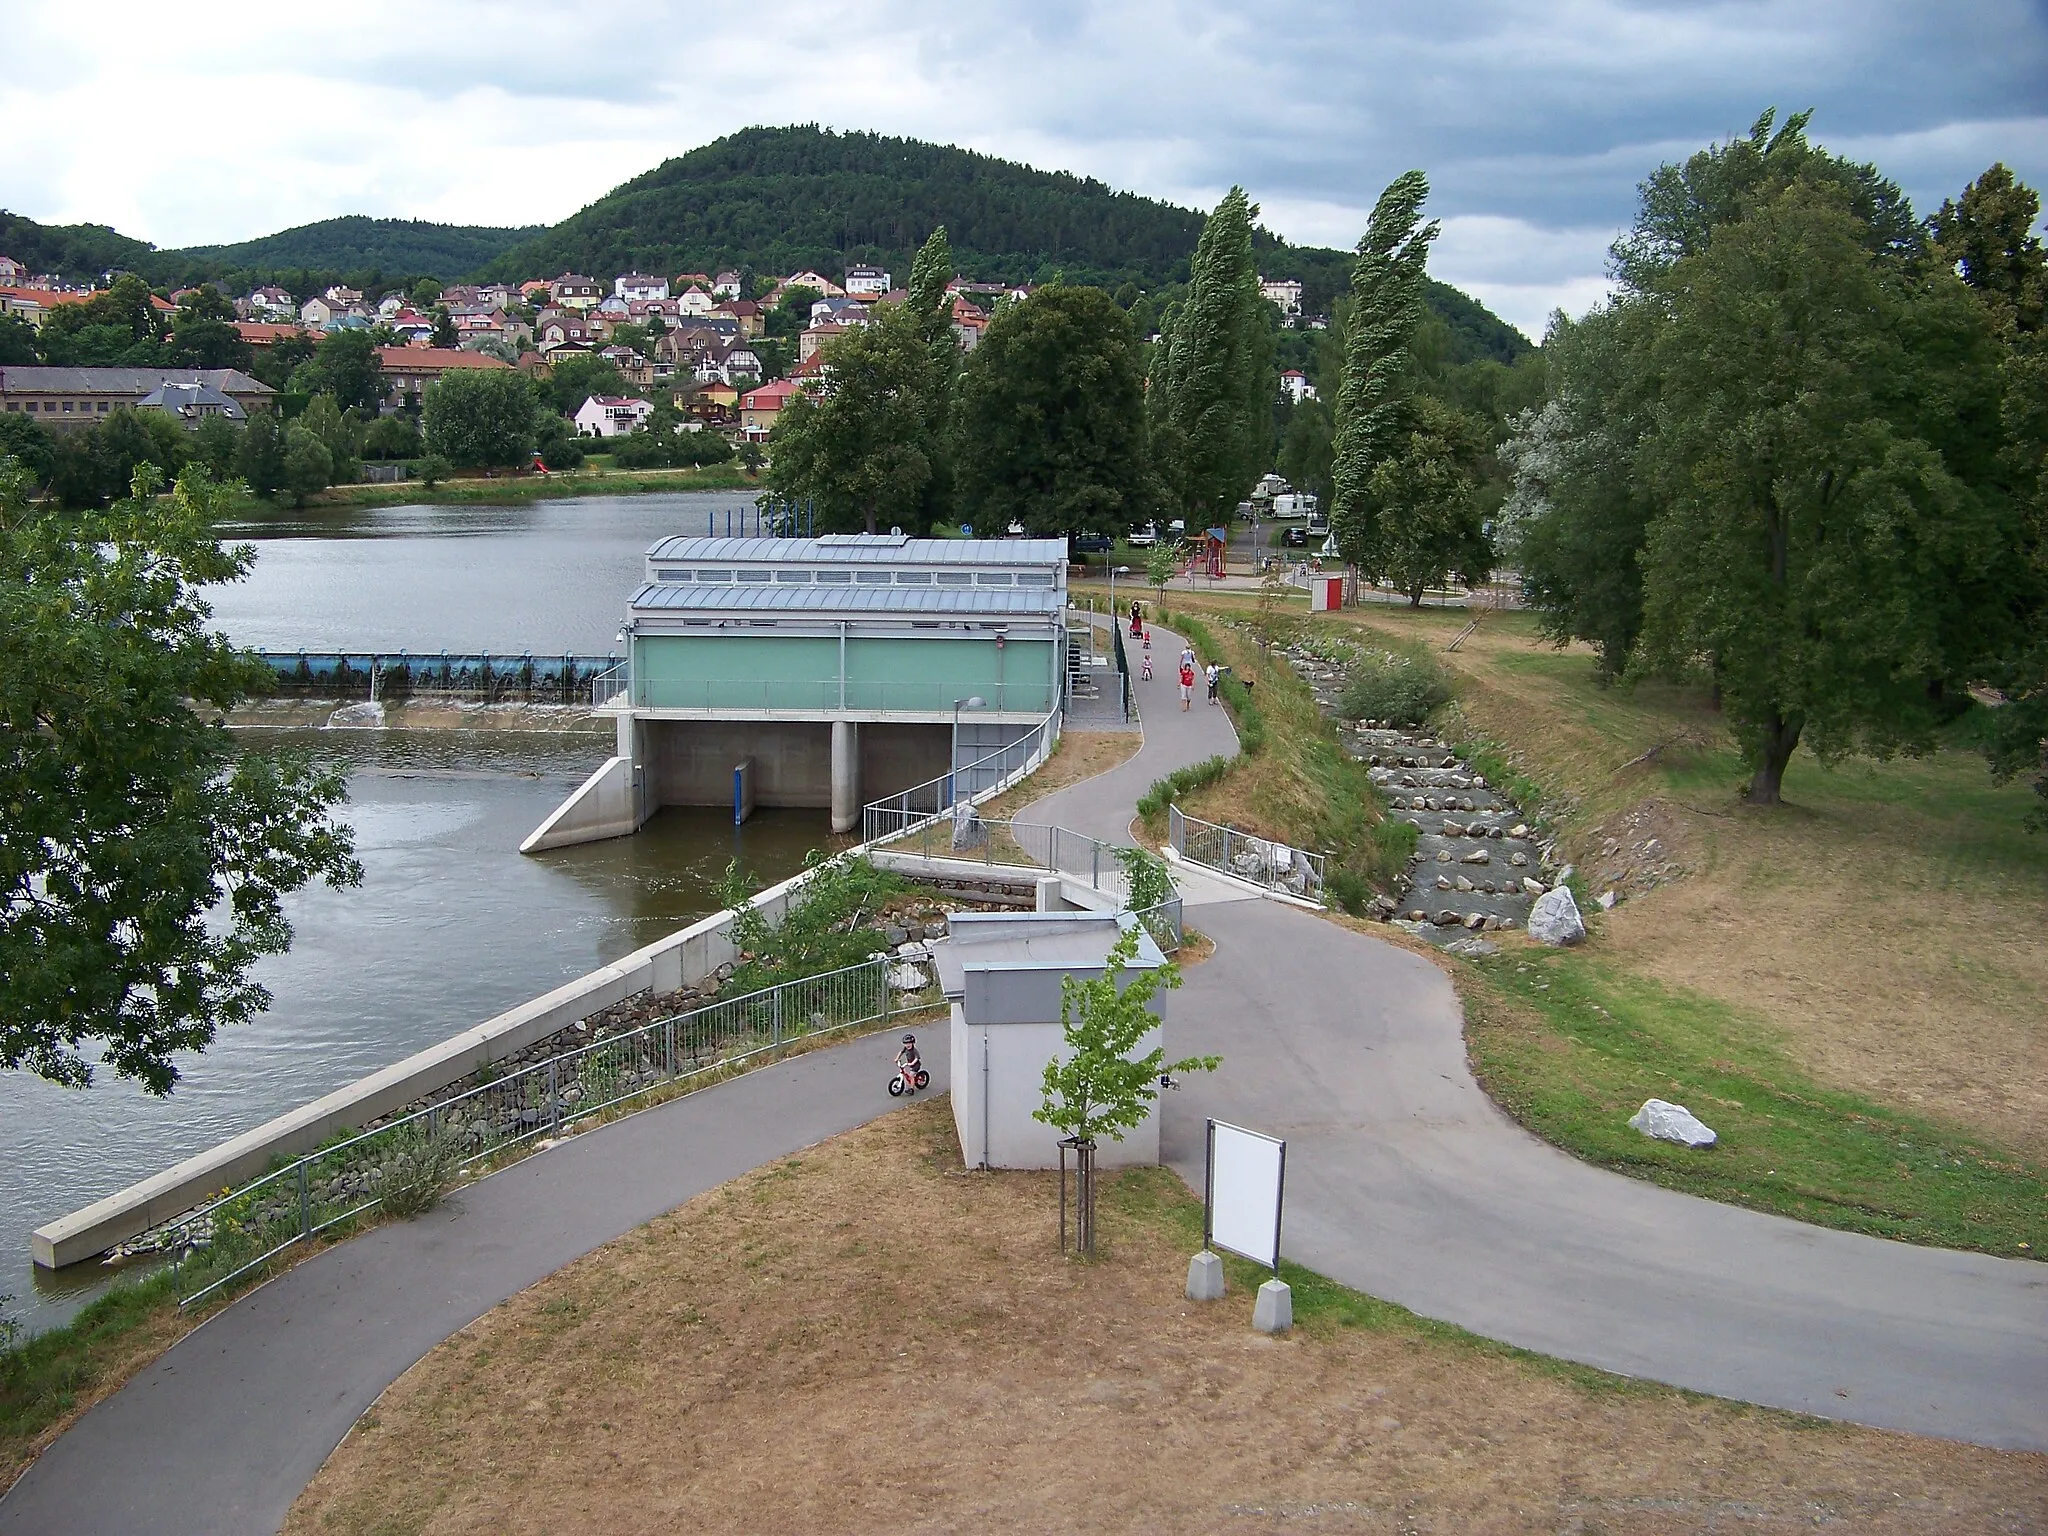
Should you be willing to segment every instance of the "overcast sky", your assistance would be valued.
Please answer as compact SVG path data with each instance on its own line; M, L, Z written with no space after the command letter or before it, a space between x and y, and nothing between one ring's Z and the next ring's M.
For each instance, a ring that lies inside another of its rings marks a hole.
M0 204L46 222L98 221L165 246L238 240L346 212L487 224L552 223L661 160L748 124L814 121L959 144L1189 205L1208 206L1234 181L1262 202L1266 224L1296 242L1350 246L1379 188L1411 165L1428 171L1444 230L1432 267L1536 336L1554 306L1580 311L1602 293L1605 245L1632 214L1636 183L1659 163L1746 128L1764 106L1817 108L1813 134L1836 150L1876 161L1926 211L1999 158L2031 185L2048 188L2048 0L1802 0L1798 3L1577 0L1408 4L1017 0L974 6L906 0L799 0L778 6L362 0L336 9L223 0L194 12L104 0L84 12L11 0L0 23L13 63L0 87Z

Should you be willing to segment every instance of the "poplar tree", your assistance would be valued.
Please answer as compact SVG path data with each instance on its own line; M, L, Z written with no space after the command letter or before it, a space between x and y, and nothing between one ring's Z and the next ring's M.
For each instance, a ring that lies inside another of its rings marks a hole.
M1381 195L1358 244L1352 279L1352 303L1345 342L1345 366L1338 402L1334 456L1331 525L1342 557L1378 579L1389 541L1372 494L1373 472L1389 455L1403 426L1407 392L1403 379L1411 341L1423 317L1427 254L1439 230L1438 222L1421 223L1421 209L1430 191L1427 176L1413 169L1396 178Z
M1170 499L1194 526L1226 522L1267 463L1271 450L1271 402L1275 387L1269 307L1259 292L1252 223L1258 212L1241 187L1233 187L1206 223L1193 258L1187 295L1170 318L1160 350L1164 362L1153 382L1154 451Z

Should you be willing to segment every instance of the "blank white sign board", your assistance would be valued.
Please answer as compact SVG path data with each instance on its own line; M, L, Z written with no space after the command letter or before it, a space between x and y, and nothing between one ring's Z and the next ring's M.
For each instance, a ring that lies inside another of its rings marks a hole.
M1227 1123L1211 1121L1209 1127L1208 1214L1210 1246L1227 1250L1277 1271L1286 1142Z

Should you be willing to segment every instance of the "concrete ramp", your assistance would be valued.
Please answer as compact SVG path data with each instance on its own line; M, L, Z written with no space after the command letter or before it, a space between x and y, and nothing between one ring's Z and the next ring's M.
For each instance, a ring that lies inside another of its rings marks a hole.
M632 834L639 827L632 761L623 755L610 757L520 845L519 852L526 854Z

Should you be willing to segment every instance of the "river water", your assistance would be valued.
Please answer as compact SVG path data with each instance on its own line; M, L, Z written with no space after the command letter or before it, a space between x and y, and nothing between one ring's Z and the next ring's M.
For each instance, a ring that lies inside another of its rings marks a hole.
M828 832L823 812L761 810L740 830L723 810L665 810L638 836L523 858L516 846L610 750L609 735L518 731L311 731L249 732L251 741L308 748L347 766L363 886L339 893L319 886L292 899L295 945L257 967L274 1000L266 1015L179 1063L185 1078L165 1101L109 1077L79 1093L21 1074L0 1074L0 1292L15 1294L9 1311L33 1329L60 1322L108 1278L94 1263L51 1277L29 1265L28 1233L38 1226L634 949L714 909L716 882L735 856L765 884L793 872ZM267 648L609 652L649 544L668 534L699 531L741 500L712 493L570 500L508 508L416 507L286 514L227 530L259 548L251 578L213 594L217 624L240 643Z

